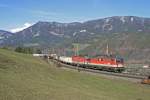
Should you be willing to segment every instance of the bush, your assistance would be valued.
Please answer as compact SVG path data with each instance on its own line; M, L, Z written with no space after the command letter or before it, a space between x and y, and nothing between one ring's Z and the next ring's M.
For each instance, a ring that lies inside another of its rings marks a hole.
M15 50L16 52L28 54L32 54L33 52L33 48L25 47L17 47Z

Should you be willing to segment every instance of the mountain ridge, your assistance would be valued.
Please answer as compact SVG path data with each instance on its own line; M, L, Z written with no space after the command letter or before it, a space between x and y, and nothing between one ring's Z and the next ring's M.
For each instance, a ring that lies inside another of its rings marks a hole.
M116 53L126 57L126 58L137 59L135 60L146 59L149 63L150 55L150 44L149 46L150 38L150 18L139 17L135 16L114 16L110 17L104 18L99 19L82 22L63 23L55 22L46 22L40 21L33 25L19 32L5 40L2 45L15 46L26 46L30 47L51 48L64 48L71 51L72 48L74 43L78 43L81 44L81 53L89 54L96 53L96 54L103 53L104 49L105 48L107 43L111 46L112 50Z

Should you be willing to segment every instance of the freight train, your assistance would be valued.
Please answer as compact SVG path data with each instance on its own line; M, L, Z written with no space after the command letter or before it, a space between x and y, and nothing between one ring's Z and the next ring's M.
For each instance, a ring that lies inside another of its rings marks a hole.
M109 71L116 72L121 72L125 70L124 63L123 59L121 58L119 58L111 56L104 55L99 57L93 58L89 58L81 56L74 56L70 57L64 56L57 56L56 54L52 54L51 57L52 58L58 61L66 64L75 66L79 67L92 69L99 70Z

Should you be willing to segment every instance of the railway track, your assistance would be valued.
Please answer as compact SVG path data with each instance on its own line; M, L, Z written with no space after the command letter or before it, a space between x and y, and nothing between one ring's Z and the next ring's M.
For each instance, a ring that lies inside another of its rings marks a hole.
M97 70L84 68L75 66L62 63L55 60L52 60L52 61L62 67L73 69L75 70L88 72L92 73L101 74L109 76L124 78L128 79L132 81L132 80L138 82L139 82L147 76L132 75L124 73L119 73L109 72Z

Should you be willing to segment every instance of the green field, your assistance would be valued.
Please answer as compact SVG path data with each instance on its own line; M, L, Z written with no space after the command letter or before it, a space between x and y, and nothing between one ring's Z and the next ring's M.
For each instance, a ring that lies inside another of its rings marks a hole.
M5 50L0 49L0 100L150 100L150 86L146 85L142 85L137 83L128 82L128 81L116 79L110 79L97 75L93 75L85 73L80 73L76 71L65 70L57 67L52 64L49 64L39 58L35 58L30 55L21 54Z

